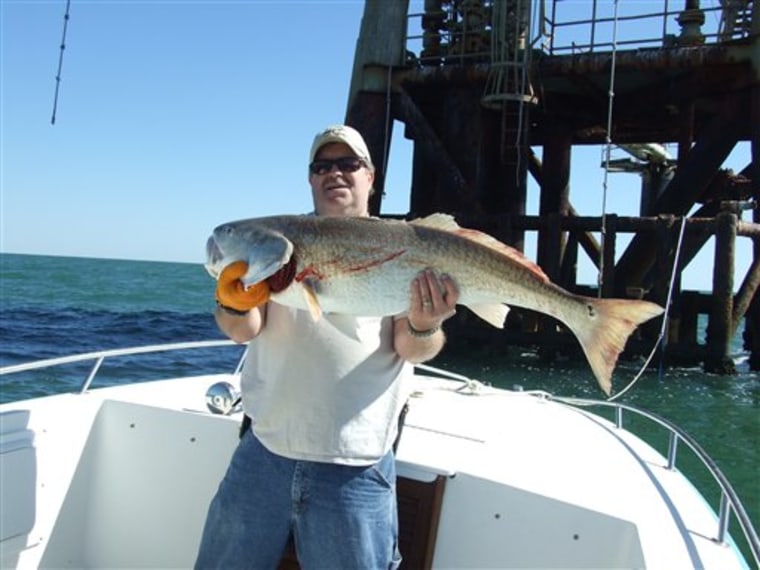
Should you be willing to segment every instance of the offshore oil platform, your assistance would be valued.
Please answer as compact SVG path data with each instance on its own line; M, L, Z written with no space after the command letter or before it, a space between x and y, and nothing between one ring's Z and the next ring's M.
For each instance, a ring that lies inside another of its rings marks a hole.
M626 354L642 354L662 339L664 361L682 364L701 362L707 371L732 374L731 342L743 324L743 345L750 353L750 369L760 370L760 184L760 6L752 0L663 0L656 2L529 0L425 0L422 12L410 13L409 0L366 0L354 61L346 121L364 133L378 169L371 213L382 216L382 194L394 122L400 122L413 148L409 219L440 211L454 215L460 225L482 230L521 250L528 232L535 232L536 260L553 281L568 290L592 296L645 298L669 307L667 326L648 322L628 344ZM642 180L638 217L610 213L587 217L573 207L569 184L574 145L601 145L627 151L626 158L605 161L605 171L637 172ZM451 341L534 346L547 355L574 351L575 340L551 319L513 308L503 332L482 325L463 310L453 319ZM681 273L705 245L714 243L712 292L681 290ZM722 165L739 143L751 145L751 160L738 174ZM752 261L745 275L735 275L735 249L739 239L752 241ZM598 269L596 285L578 284L578 253L584 253ZM526 202L529 177L540 189L539 212L527 215ZM698 321L709 323L702 339ZM617 244L621 235L629 240L624 249ZM676 149L672 158L665 145Z

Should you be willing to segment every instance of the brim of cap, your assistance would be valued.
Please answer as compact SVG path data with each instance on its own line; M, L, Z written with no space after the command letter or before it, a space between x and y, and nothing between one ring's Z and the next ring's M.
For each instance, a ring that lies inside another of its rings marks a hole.
M351 149L355 156L365 161L370 168L375 168L369 156L361 149L345 138L335 134L326 134L326 135L313 144L310 154L309 163L313 162L320 149L328 144L335 143L341 143L346 145Z

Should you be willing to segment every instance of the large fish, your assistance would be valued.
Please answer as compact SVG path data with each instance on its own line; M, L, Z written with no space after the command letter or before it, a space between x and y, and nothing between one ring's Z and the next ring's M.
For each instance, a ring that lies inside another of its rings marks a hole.
M638 325L662 313L662 307L647 301L591 298L573 294L552 283L539 267L516 250L481 232L459 227L450 215L434 214L411 222L351 217L283 216L250 219L223 224L215 229L207 244L207 269L215 278L230 262L245 261L249 268L241 280L246 287L277 278L279 286L271 289L271 300L281 304L309 310L316 320L324 312L377 316L398 314L408 310L410 282L419 271L429 267L451 276L460 289L459 302L495 327L502 328L510 304L550 315L565 324L578 338L602 390L610 394L612 372L629 336Z

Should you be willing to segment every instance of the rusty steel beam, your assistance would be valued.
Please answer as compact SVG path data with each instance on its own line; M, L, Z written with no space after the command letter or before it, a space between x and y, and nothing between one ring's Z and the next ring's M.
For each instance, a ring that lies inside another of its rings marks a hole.
M580 231L576 236L579 243L593 264L599 269L600 265L601 251L601 246L591 231ZM534 179L541 188L544 184L543 165L541 161L535 154L532 149L528 149L528 169ZM578 217L579 213L575 209L569 201L568 195L568 215L571 217Z
M716 172L723 163L737 142L736 133L746 119L736 98L727 98L720 113L716 115L697 141L654 206L654 212L679 215L686 214L703 192ZM618 263L619 274L624 275L629 285L640 285L654 262L654 254L657 244L656 236L643 232L633 238Z
M730 333L730 338L734 337L742 320L754 299L757 292L760 287L760 259L755 258L750 266L734 299L732 318L732 327Z
M544 147L543 174L539 200L539 216L567 215L570 209L569 194L570 189L569 185L571 161L572 134L567 125L557 125L554 135L548 139ZM553 280L557 280L562 262L566 242L565 237L556 224L549 224L539 232L537 247L537 262Z
M730 355L731 350L730 346L732 329L734 272L735 262L735 245L737 216L733 213L723 212L716 217L715 239L716 243L713 270L713 282L712 287L713 295L707 330L707 352L703 368L708 372L713 372L723 374L735 374L735 365Z
M453 161L442 142L421 111L414 101L404 89L397 87L394 96L394 116L406 124L406 129L415 143L415 147L421 149L427 162L440 174L439 179L445 191L456 198L463 206L462 210L469 210L478 203L469 184Z
M390 145L391 130L385 128L390 119L387 112L387 97L383 94L362 91L355 94L352 103L347 112L345 122L359 131L363 136L367 144L375 169L374 192L370 197L369 208L371 215L378 215L381 210L382 197L384 192L385 176L387 170L386 159Z
M534 58L536 72L546 76L559 76L574 73L588 73L609 74L614 56L616 71L653 71L702 69L713 66L722 67L733 64L742 64L752 59L753 42L748 40L734 45L715 45L691 47L651 48L632 50L621 50L614 53L610 51L604 52L581 53L569 55L547 56Z
M752 59L752 43L736 45L712 45L708 46L617 51L614 55L616 72L624 72L703 71L709 67L724 69L735 66L742 74ZM467 65L421 66L396 71L394 81L408 89L415 85L441 85L485 83L491 69L488 63L474 63ZM552 56L539 54L533 58L532 74L539 78L553 78L571 75L597 74L606 76L610 74L613 52L595 52Z

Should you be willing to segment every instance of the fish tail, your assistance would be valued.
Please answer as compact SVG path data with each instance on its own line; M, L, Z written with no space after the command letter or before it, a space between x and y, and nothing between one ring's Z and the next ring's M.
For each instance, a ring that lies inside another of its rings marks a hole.
M664 309L658 305L647 301L615 299L582 298L586 308L586 322L569 325L579 340L601 389L609 396L611 389L611 377L619 356L623 350L629 337L639 325L663 313Z

